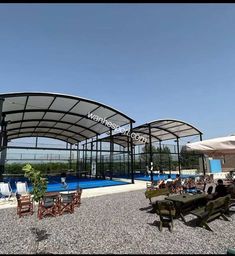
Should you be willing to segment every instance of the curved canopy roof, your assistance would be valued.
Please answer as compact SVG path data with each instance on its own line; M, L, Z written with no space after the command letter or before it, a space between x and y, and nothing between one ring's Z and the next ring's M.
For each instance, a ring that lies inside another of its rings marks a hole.
M88 115L90 113L94 114L101 118L103 118L119 126L127 125L135 121L119 111L104 104L83 98L69 95L54 93L30 92L26 92L22 93L14 93L0 94L0 98L4 99L3 103L2 114L7 124L7 140L25 137L45 137L57 139L73 144L93 137L104 133L110 130L110 128L98 121L89 118Z
M149 132L149 125L151 129L151 135L160 141L175 139L185 137L202 134L202 132L198 129L190 124L179 120L171 119L159 119L161 120L156 120L139 126L134 128L132 132L139 133L148 134Z
M149 127L151 130L151 134L152 142L157 141L163 141L168 140L197 135L202 135L202 132L198 129L190 124L179 120L171 119L159 119L161 120L156 120L136 127L132 129L133 133L134 133L147 139L148 143L149 141ZM117 144L124 146L122 147L127 147L129 138L129 136L119 133L114 135L113 136L113 142ZM137 140L133 139L133 144L136 145L140 145L144 143L141 140ZM110 136L102 139L102 141L106 141L107 142L111 140Z

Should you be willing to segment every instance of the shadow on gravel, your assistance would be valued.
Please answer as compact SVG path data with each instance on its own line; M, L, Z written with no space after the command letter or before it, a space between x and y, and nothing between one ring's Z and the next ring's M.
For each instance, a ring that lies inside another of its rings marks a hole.
M160 221L156 220L152 223L146 223L151 226L155 226L159 227L160 223Z
M191 227L195 228L198 227L199 227L198 224L199 219L197 218L195 218L191 220L186 222L185 225ZM231 216L235 214L235 211L232 212L231 210L229 213L229 215L225 215L229 218L233 217Z
M186 226L193 227L193 228L198 227L197 223L198 225L198 219L196 218L193 219L185 223Z
M235 207L231 208L230 207L229 214L228 216L231 217L235 214Z
M156 220L152 223L147 223L148 225L157 227L160 232L161 232L161 222L157 220ZM168 224L166 223L162 223L162 227L167 228L169 229L170 232L169 225L169 222Z
M149 205L151 206L141 208L139 209L140 211L151 210L152 209L152 205Z
M37 242L38 242L48 239L48 237L52 234L48 234L46 230L41 230L37 228L32 228L30 229L31 231L35 236Z
M157 227L159 231L160 224L160 221L156 220L152 223L147 223L148 225Z

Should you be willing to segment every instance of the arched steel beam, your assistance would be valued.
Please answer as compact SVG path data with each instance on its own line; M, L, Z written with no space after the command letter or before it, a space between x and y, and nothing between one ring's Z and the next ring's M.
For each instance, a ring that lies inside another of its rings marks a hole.
M49 119L28 119L26 120L18 120L10 122L10 124L14 124L22 122L24 123L27 122L53 122L65 124L71 125L71 127L73 126L77 126L76 127L85 129L95 134L96 135L98 135L98 133L90 129L85 127L85 126L80 125L66 121L60 121ZM54 125L53 127L51 127L53 130ZM38 128L38 127L39 126L35 127Z
M175 122L179 122L179 123L187 125L191 127L191 128L196 130L199 134L203 134L199 129L192 125L183 121L175 119L158 119L160 120L155 120L151 122L149 122L151 125L157 122L162 122L166 121L167 122L169 121L173 123ZM164 124L163 124L159 126L158 124L158 128L159 127L163 126Z
M35 134L28 135L24 136L24 134L27 134L31 132L22 132L18 138L18 133L11 134L8 136L7 137L9 140L22 138L27 137L31 138L32 137L45 137L55 139L61 140L65 142L68 142L68 138L69 139L71 140L75 142L72 144L74 144L78 142L78 140L77 140L72 137L65 136L54 133L45 134L45 132L38 132ZM62 137L66 138L65 139L57 138L57 136ZM40 135L37 134L42 134ZM79 142L81 142L80 140Z
M59 110L55 110L39 109L25 109L24 113L31 113L40 112L44 113L46 110L49 113L57 113L70 115L78 117L82 117L76 123L76 124L83 118L84 118L91 121L95 122L96 124L100 124L104 127L108 129L110 129L107 126L98 121L96 121L92 119L88 118L88 116L70 112L71 113L67 113L66 111ZM23 113L23 110L14 110L12 111L6 111L4 112L6 115L15 114ZM85 127L84 130L88 128L90 129L90 127ZM97 134L98 133L91 129L93 132ZM40 120L43 121L43 120L44 119ZM94 126L93 124L92 126Z
M66 132L76 135L80 136L84 138L87 138L79 133L77 133L73 131L68 131L70 130L54 127L56 128L52 128L56 130L63 131L60 133L57 134L59 135L61 135L67 137L61 133L65 131ZM36 127L32 126L27 126L29 127L25 127L21 128L22 130L27 129L31 129L33 130L28 132L30 133L30 132L34 133L38 132L33 129ZM37 127L38 129L42 128L42 129L46 128L44 129L49 129L52 127L48 126L41 126ZM19 128L11 128L13 129L8 129L7 132L16 131L17 129L17 132ZM42 132L45 133L50 133L50 129L49 131ZM18 133L20 132L17 133L19 134L22 132ZM58 133L54 133L56 134Z

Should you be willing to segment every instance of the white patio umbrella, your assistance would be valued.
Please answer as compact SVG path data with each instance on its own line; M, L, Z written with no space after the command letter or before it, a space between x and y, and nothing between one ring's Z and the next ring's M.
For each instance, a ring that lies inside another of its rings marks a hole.
M189 143L185 145L186 151L193 151L203 153L209 156L218 156L231 155L235 154L235 135L230 135L232 136L220 137L201 141L192 143Z

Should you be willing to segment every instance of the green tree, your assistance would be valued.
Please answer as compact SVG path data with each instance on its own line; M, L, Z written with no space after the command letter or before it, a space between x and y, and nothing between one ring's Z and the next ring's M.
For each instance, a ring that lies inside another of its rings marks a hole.
M180 153L181 166L184 168L198 168L199 162L199 157L202 155L198 155L200 154L194 152L190 152L186 151L186 148L184 147L182 147Z
M142 161L146 163L146 165L149 165L150 163L150 145L148 144L144 144L146 145L142 148L141 161ZM154 166L158 164L158 159L157 154L154 153L157 153L157 149L156 147L152 145L153 161Z
M162 169L163 166L167 164L167 165L171 165L172 161L172 158L171 153L169 147L165 146L160 148L161 147L156 147L152 145L152 154L154 169L158 169L158 170ZM141 161L145 161L149 166L150 160L150 145L146 143L142 150L141 159Z
M40 171L34 169L30 164L26 164L22 169L25 173L25 177L27 177L31 182L33 186L33 188L31 194L33 195L34 209L36 209L36 202L38 203L41 198L45 195L47 187L47 179L44 177L43 176ZM37 226L36 222L37 220L37 216L35 213L35 227L31 228L31 230L35 237L35 253L37 254L39 243L39 242L47 237L46 231L45 233L44 230L40 230Z
M34 169L30 164L26 164L22 169L25 173L25 177L27 177L31 182L33 186L32 194L33 196L33 201L35 202L39 202L40 199L45 195L47 188L47 178L43 177L43 176L40 171Z

